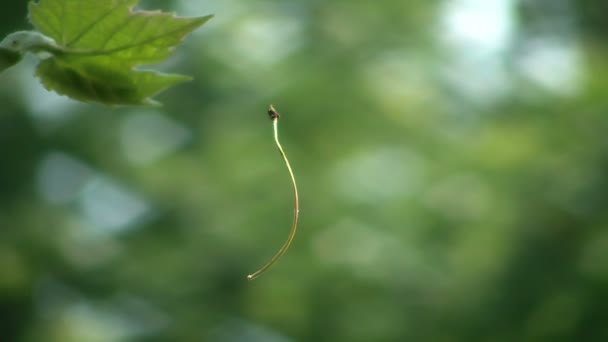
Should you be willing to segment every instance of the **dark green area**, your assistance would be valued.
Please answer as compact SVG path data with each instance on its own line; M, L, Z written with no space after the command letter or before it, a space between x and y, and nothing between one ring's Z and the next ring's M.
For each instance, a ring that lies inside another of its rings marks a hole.
M525 1L229 1L146 1L139 6L196 16L214 13L215 18L189 37L161 69L194 76L196 80L174 87L157 97L164 107L113 108L76 102L46 91L34 76L35 59L29 57L0 76L0 340L64 342L125 341L608 341L608 332L608 38L604 0ZM295 172L301 194L301 228L289 252L270 272L251 283L245 279L271 257L287 237L293 208L288 174L272 141L272 127L265 111L270 102L281 112L280 137ZM0 36L28 27L24 1L4 1L0 6ZM88 86L75 75L65 75L76 90Z
M188 76L166 74L149 71L141 71L123 70L107 67L112 64L112 58L95 57L91 63L91 57L69 56L63 56L43 60L36 68L36 74L47 89L83 102L98 102L106 104L137 105L154 105L159 103L149 98L171 86L191 80Z
M22 56L17 52L8 49L0 48L0 72L4 71L5 69L9 68L17 63L21 60Z

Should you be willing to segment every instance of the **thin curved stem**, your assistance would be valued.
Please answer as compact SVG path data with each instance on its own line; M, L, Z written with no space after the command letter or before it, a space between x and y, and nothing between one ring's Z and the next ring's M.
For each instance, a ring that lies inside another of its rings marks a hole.
M278 120L280 116L271 104L268 112L273 122L274 137L276 145L285 163L291 178L294 192L294 212L292 228L287 239L277 253L259 270L247 276L247 280L253 280L262 274L274 265L286 252L289 248L296 234L299 215L299 197L295 177L287 157L279 141L278 134Z

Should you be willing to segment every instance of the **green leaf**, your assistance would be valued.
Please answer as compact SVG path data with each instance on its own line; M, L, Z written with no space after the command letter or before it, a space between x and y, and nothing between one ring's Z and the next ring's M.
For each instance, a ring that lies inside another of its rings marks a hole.
M60 94L69 96L74 99L82 101L94 101L106 104L135 105L158 105L159 103L149 98L169 87L192 79L187 76L172 74L166 74L154 71L136 71L128 69L115 68L114 61L107 57L86 57L75 55L66 55L44 60L39 64L36 73L46 88L51 89Z
M186 35L209 20L212 16L187 18L157 11L134 11L133 8L139 0L41 0L29 4L30 19L35 28L48 37L52 38L56 44L48 49L52 56L39 64L36 74L42 81L46 88L81 101L90 101L108 104L152 104L150 97L171 86L191 79L185 76L161 73L153 71L139 71L135 67L162 62L168 58Z

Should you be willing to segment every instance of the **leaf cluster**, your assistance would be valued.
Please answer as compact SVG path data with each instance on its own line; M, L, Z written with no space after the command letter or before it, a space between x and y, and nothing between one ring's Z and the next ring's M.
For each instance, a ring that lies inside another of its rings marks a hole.
M42 58L35 73L47 89L80 101L101 103L111 105L145 105L158 104L151 97L174 85L192 79L188 76L138 69L143 65L157 64L167 59L188 34L208 21L213 15L198 17L179 17L170 12L133 10L139 0L114 0L92 1L70 0L41 0L29 3L29 19L37 32L17 32L7 36L0 44L0 71L18 62L23 54L29 52L35 53Z

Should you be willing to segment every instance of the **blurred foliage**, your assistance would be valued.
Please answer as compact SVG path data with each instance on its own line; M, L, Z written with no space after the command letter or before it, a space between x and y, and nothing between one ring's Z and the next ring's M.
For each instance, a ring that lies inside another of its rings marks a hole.
M2 340L13 341L607 341L608 294L608 139L608 45L603 0L303 1L182 1L144 1L141 6L195 15L215 13L214 20L189 38L165 67L196 76L196 80L159 95L162 109L119 108L80 104L46 92L31 74L31 58L0 77L0 307ZM290 251L272 271L252 283L244 278L271 257L288 234L292 211L290 180L273 145L271 125L264 111L272 101L282 114L281 139L293 165L302 195L301 228ZM8 0L0 5L0 30L5 34L25 27L25 2Z

